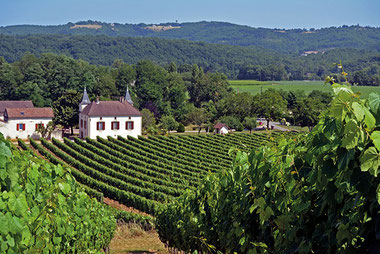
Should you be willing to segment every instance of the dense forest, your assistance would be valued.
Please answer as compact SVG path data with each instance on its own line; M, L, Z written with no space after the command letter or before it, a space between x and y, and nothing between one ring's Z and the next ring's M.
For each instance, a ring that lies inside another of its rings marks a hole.
M0 27L0 34L13 35L44 34L67 34L98 35L132 37L154 37L176 39L184 39L194 41L200 41L212 43L245 46L258 46L283 53L287 53L300 55L306 51L324 51L336 48L352 48L376 50L380 50L380 29L372 27L350 26L334 27L318 29L279 29L257 28L242 25L238 25L225 22L212 22L166 23L157 25L147 24L128 24L108 23L93 21L82 21L75 23L70 23L63 25L40 26L38 25L21 25Z
M328 74L340 72L333 63L342 61L353 82L360 85L380 85L380 53L374 50L354 49L333 49L322 53L303 56L282 54L259 47L247 47L213 44L201 42L192 42L184 40L173 40L154 38L111 37L103 35L22 35L14 36L0 35L0 56L4 57L7 62L14 62L19 60L28 52L38 56L45 53L63 54L77 59L81 59L97 65L111 66L115 59L120 59L129 64L135 64L141 60L150 60L157 64L164 66L172 62L177 64L178 68L189 69L194 63L202 67L205 72L221 72L226 74L229 78L267 80L288 80L323 79Z

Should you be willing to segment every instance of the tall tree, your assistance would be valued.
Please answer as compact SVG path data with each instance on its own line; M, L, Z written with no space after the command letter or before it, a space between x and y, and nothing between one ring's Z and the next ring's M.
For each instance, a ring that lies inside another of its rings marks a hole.
M83 95L75 90L68 90L59 98L53 103L52 107L55 115L53 120L55 125L59 124L67 128L71 128L71 134L73 134L73 127L78 124L79 120L79 104Z
M269 130L270 126L270 121L272 121L278 118L283 114L285 113L287 107L287 103L283 98L279 92L274 89L268 89L262 93L258 94L254 97L254 108L257 115L265 118L267 122L267 127Z
M186 115L186 117L188 120L190 122L198 126L198 135L200 132L203 124L207 122L208 118L208 116L206 110L203 108L194 108L193 110Z
M152 112L148 109L145 108L141 110L142 118L142 126L143 130L147 130L149 126L155 125L156 124L156 120L154 116L154 113Z
M301 127L307 126L311 132L312 127L316 125L317 124L319 120L319 116L324 109L326 109L326 105L325 104L321 102L321 100L317 98L307 97L308 98L303 98L298 101L297 100L296 106L293 111L296 122L301 125Z
M252 129L256 128L257 124L256 117L245 117L243 124L243 125L246 129L250 130L250 134L252 133Z
M168 131L169 135L171 130L176 130L178 126L178 122L176 122L173 116L167 115L163 115L165 116L162 116L160 121L161 125L162 128Z

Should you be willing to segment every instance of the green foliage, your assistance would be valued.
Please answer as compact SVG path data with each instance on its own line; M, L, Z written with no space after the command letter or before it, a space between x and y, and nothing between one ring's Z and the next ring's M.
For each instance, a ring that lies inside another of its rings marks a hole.
M240 118L232 116L224 116L220 118L219 117L218 122L223 123L225 123L229 128L234 129L237 131L241 131L245 128L244 127L241 121L240 122Z
M0 247L2 253L90 253L99 252L108 246L113 236L116 225L116 221L111 210L107 207L88 197L77 184L69 172L60 165L54 166L41 159L36 158L29 152L21 152L15 149L11 150L8 144L1 137L0 150L0 164L1 168L0 189Z
M207 122L208 118L208 114L205 108L196 108L194 107L187 115L186 113L186 118L185 116L187 122L194 124L198 126L198 133L199 133L201 129L203 124Z
M75 23L68 23L63 25L47 26L28 25L8 26L0 28L0 33L12 35L49 34L55 34L62 38L62 34L85 35L97 35L101 38L106 37L98 35L103 35L115 37L157 37L173 39L182 39L214 43L247 46L257 46L285 53L300 53L306 51L315 49L340 48L369 48L378 49L379 28L371 27L360 27L359 25L323 28L319 29L283 29L256 28L223 22L209 22L165 23L159 25L170 25L181 28L164 31L156 32L146 28L151 25L143 24L113 24L96 21L83 21ZM100 29L90 29L82 28L70 29L76 24L83 25L92 24L101 25Z
M248 129L248 131L249 129L251 134L252 129L256 128L257 124L257 122L256 117L245 117L244 120L243 124L244 128Z
M153 113L148 109L145 108L140 111L142 115L142 126L143 130L147 130L150 127L155 125L156 124L156 120Z
M267 127L269 130L269 122L279 118L280 116L284 114L286 109L287 103L283 98L279 92L273 89L269 89L261 93L254 96L254 106L256 114L259 116L266 118L267 122Z
M78 124L79 120L79 104L81 100L82 96L80 93L74 90L68 90L60 97L54 102L52 106L54 113L54 125L61 125L67 127L71 127L72 133L73 135L73 126Z
M307 97L307 98L298 99L293 110L293 112L295 119L296 123L300 125L302 127L306 126L310 129L315 125L318 123L321 112L326 109L326 105L321 102L318 98Z
M160 121L160 125L163 129L168 131L170 134L170 131L175 130L176 130L178 126L178 121L177 123L173 116L167 115L163 115L165 116L162 116Z
M219 117L222 116L226 115L233 116L239 118L241 122L242 121L247 117L251 117L253 116L254 108L254 98L251 94L247 92L242 92L244 93L231 93L227 96L219 101L216 105L217 111Z
M195 191L188 191L157 216L157 227L161 239L170 246L186 251L206 251L228 253L363 253L377 252L378 244L380 209L380 181L378 171L380 165L379 134L379 117L377 105L378 95L372 94L368 100L363 100L346 85L333 84L335 96L332 101L330 109L322 117L311 133L303 137L279 141L278 145L259 147L249 154L233 149L229 152L235 155L233 167L216 175L209 175Z
M177 132L180 133L186 132L185 131L185 126L181 123L179 123L177 128Z

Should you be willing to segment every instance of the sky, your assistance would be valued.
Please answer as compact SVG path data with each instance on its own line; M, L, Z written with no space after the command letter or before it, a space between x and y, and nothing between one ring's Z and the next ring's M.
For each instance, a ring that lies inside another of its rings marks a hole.
M114 23L129 23L136 24L140 23L153 24L178 21L180 23L202 21L222 21L255 27L278 28L316 28L347 25L355 25L380 27L380 0L255 0L150 0L15 0L0 0L0 26L24 24L50 25L65 24L69 22L92 20Z

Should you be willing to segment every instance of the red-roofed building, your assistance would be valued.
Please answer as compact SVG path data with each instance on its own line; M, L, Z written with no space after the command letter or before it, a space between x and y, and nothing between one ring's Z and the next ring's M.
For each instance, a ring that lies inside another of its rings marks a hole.
M31 137L34 138L41 137L37 130L40 126L46 127L49 122L53 120L54 114L52 108L35 108L31 102L32 101L20 102L12 101L11 103L2 101L4 102L0 102L0 112L1 110L1 106L7 105L4 109L3 118L0 122L0 131L5 137L26 139ZM27 106L25 107L19 107L21 106Z
M0 120L4 120L4 113L6 108L34 108L33 102L31 101L0 101Z
M135 137L141 135L142 123L142 115L137 109L133 107L133 102L130 96L127 88L126 96L121 98L119 101L101 101L97 100L93 102L90 101L86 90L85 88L82 100L79 106L79 132L81 138L89 137L94 139L98 136L105 138L108 136L116 137L120 135L125 137L129 135Z
M230 129L226 124L222 123L216 123L218 124L214 125L214 133L219 134L228 134Z

